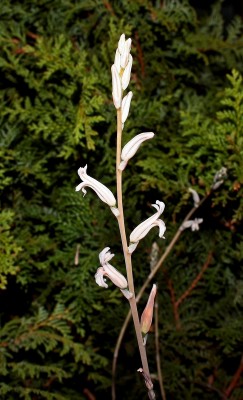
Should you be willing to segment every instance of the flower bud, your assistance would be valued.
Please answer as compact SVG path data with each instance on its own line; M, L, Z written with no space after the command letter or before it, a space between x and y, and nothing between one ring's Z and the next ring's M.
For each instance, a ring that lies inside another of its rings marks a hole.
M117 70L116 66L113 64L111 68L112 78L112 93L114 106L118 109L121 107L122 97L122 92L121 79Z
M128 86L130 81L131 71L133 61L133 57L129 54L128 62L126 67L124 71L121 79L122 83L122 89L125 90Z
M124 124L127 118L129 113L130 105L133 94L131 91L123 98L122 102L121 111L122 119L122 123Z
M154 306L154 302L157 291L157 288L155 284L153 284L152 290L151 290L147 304L142 314L141 319L141 323L140 321L141 327L141 332L145 335L149 332L152 322Z

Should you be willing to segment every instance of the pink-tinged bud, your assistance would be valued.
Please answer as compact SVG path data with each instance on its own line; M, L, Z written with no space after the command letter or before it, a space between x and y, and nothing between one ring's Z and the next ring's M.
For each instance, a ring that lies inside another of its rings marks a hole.
M121 109L122 119L122 124L124 124L127 118L129 113L130 105L133 94L131 91L123 98L122 103Z
M128 62L126 67L124 71L121 79L122 83L122 89L125 90L128 86L130 81L131 71L133 61L133 57L129 54Z
M155 284L153 284L152 290L151 290L147 304L142 314L141 319L141 323L140 321L141 327L141 332L145 335L149 332L152 322L153 317L154 303L155 297L157 292L157 288Z
M112 93L114 106L118 109L121 107L122 97L122 92L121 79L117 70L116 66L113 64L111 68L112 78Z

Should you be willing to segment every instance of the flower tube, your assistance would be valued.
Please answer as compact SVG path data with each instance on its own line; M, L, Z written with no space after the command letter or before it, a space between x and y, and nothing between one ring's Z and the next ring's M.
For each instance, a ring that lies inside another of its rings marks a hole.
M111 68L112 78L112 93L114 106L118 109L121 107L122 97L122 92L121 79L119 75L118 71L115 65L113 64Z
M145 132L137 135L126 144L122 150L121 154L121 158L122 160L119 166L119 170L124 170L126 166L129 159L133 157L142 143L144 141L150 139L154 137L154 133L152 132Z
M114 196L110 190L104 185L98 181L89 176L86 171L87 171L87 164L85 167L81 168L78 169L78 174L81 179L83 182L79 184L76 188L76 191L80 191L81 189L84 194L84 196L87 192L84 188L87 186L94 190L98 196L102 201L110 206L112 212L117 216L119 215L119 211L118 210L115 206L116 206L116 200Z
M100 262L102 267L98 268L96 273L95 276L95 280L98 285L105 288L108 288L108 285L106 284L106 280L104 276L109 278L122 292L127 299L130 299L133 295L132 293L128 291L127 286L128 288L128 284L126 278L115 268L107 261L110 261L114 256L114 254L111 254L109 250L111 248L107 247L100 252L99 256Z
M128 62L126 67L122 75L121 81L122 83L122 89L125 90L128 86L130 81L131 71L133 61L133 57L129 54Z
M128 252L131 253L134 251L138 244L141 239L145 237L150 230L155 226L159 226L159 236L160 238L164 238L164 234L166 230L166 228L165 224L159 217L162 213L164 211L165 205L164 203L157 200L156 203L151 205L155 208L156 208L157 212L152 216L143 222L134 229L130 235L130 241L128 249Z
M130 107L131 100L133 95L132 91L131 91L123 98L121 107L122 123L123 124L124 124L128 116Z

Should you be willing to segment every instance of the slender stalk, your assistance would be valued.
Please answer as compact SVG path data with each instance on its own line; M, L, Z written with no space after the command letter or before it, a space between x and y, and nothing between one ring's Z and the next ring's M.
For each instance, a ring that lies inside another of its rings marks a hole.
M116 167L117 189L117 199L119 214L118 218L118 222L122 243L127 275L128 285L129 291L133 293L133 297L129 300L131 312L133 320L138 344L142 365L143 373L146 378L145 383L148 389L148 394L150 399L156 399L153 390L153 385L150 376L146 352L143 342L140 326L140 324L137 307L135 296L132 266L131 254L129 254L125 229L124 216L123 210L122 189L122 172L118 169L121 159L121 150L122 128L121 113L121 109L117 109L117 144ZM112 398L115 399L115 394L113 386L112 389Z
M160 268L162 267L163 263L169 254L180 237L182 232L179 226L177 231L168 246L163 254L148 276L142 287L140 289L136 297L136 303L139 302L145 290ZM113 385L112 393L115 392L115 378L117 362L118 357L121 344L131 317L131 309L128 313L120 331L115 348L113 358L112 372L113 376L113 380L112 387ZM189 220L195 212L206 200L212 192L209 192L200 202L197 207L194 207L189 211L184 220L183 223ZM115 397L112 397L112 400L115 400Z

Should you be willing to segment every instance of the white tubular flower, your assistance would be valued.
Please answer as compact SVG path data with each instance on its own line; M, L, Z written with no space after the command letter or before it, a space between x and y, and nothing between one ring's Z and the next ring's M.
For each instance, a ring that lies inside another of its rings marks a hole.
M198 231L199 229L199 223L200 225L203 221L203 219L201 218L196 218L193 220L186 221L181 225L180 230L183 231L184 229L191 228L192 231Z
M122 34L120 37L118 44L118 49L121 55L123 53L125 45L125 34Z
M157 212L152 216L143 222L134 229L130 235L130 241L128 249L128 252L131 253L134 251L137 246L139 241L146 236L149 231L155 226L159 226L159 236L160 238L164 238L164 234L166 230L166 228L165 224L159 217L162 213L164 211L165 205L164 203L157 200L156 203L151 205L155 208L156 208Z
M122 123L123 124L124 124L127 118L129 113L130 105L133 94L131 91L123 98L121 107Z
M126 144L122 150L121 155L121 160L122 160L119 166L119 170L124 170L126 166L129 159L133 157L142 143L143 142L154 137L154 133L152 132L145 132L137 135Z
M121 56L119 51L117 48L115 56L114 64L118 72L119 74L120 72L120 68L121 70L120 63L120 58Z
M131 46L131 38L130 38L125 41L125 46L124 44L123 50L121 54L121 66L124 70L125 69L128 62Z
M129 54L128 62L124 71L121 79L122 85L122 89L125 90L128 86L130 81L131 71L133 61L133 57ZM120 63L120 58L119 61Z
M111 254L109 250L111 248L107 247L103 249L103 250L99 255L100 262L102 267L98 268L96 273L95 276L95 280L98 285L102 287L108 288L108 286L104 277L105 276L109 278L123 293L125 297L129 299L130 298L132 297L132 293L129 292L127 288L128 284L126 278L115 268L111 265L110 265L108 261L110 261L114 256L114 254Z
M122 97L122 92L121 79L119 75L118 71L115 65L113 64L111 68L112 78L112 93L114 106L118 109L121 107Z
M113 213L117 216L119 215L119 211L118 210L115 206L116 206L116 200L114 196L110 190L104 185L98 181L89 176L86 171L87 171L87 165L83 168L79 168L78 170L78 174L81 179L83 182L79 184L76 188L76 191L80 191L81 189L84 194L84 196L87 192L84 188L87 186L94 190L100 199L105 203L109 205Z
M194 203L194 207L198 207L199 203L200 203L200 199L198 194L194 189L190 188L188 190L192 195Z

